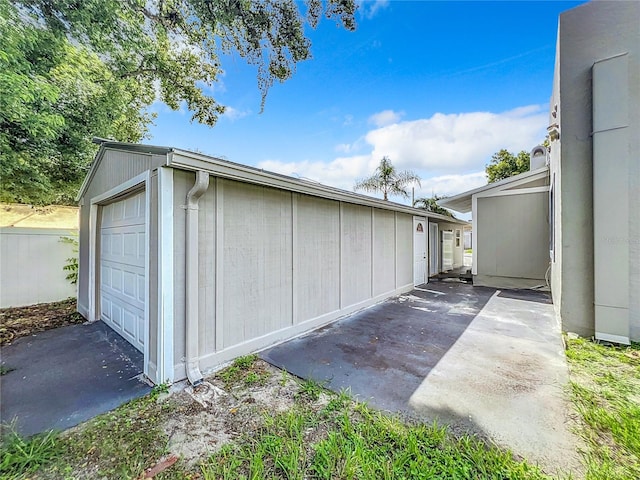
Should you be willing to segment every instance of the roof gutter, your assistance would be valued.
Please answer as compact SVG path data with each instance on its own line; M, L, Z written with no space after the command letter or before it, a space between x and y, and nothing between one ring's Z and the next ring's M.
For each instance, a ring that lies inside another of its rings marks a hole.
M209 174L199 169L196 173L196 181L186 197L185 262L185 325L185 358L187 378L194 387L202 382L203 378L199 365L199 349L198 345L199 329L199 267L200 263L198 239L199 233L199 200L209 187Z

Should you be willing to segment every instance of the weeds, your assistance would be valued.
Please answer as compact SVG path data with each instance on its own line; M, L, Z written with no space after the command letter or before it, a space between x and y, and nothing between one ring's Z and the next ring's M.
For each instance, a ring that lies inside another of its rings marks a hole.
M219 372L218 376L224 383L226 388L228 389L237 384L244 384L245 386L262 385L266 382L270 375L260 364L256 363L258 359L257 355L253 354L237 358L230 366Z
M572 380L570 384L570 394L578 412L585 423L580 432L588 447L585 457L587 469L587 480L625 480L633 478L640 478L640 344L635 344L629 347L607 347L582 339L568 340L567 357L571 366Z
M37 471L41 467L51 462L60 456L61 452L61 448L57 433L52 431L47 433L35 436L27 440L21 437L14 429L11 429L5 438L4 437L0 449L0 475L4 478L11 478Z
M307 379L300 383L299 390L296 395L296 398L306 400L311 402L315 402L319 399L320 395L323 391L323 386L311 379Z
M515 461L509 453L486 445L469 437L458 440L451 437L444 428L423 425L409 426L397 419L372 410L361 404L353 404L345 392L333 397L325 408L317 412L303 404L298 404L283 414L266 416L263 428L255 435L242 437L234 446L227 445L201 465L201 470L205 479L267 478L297 479L310 478L326 479L369 478L382 479L463 478L502 479L547 479L536 467Z

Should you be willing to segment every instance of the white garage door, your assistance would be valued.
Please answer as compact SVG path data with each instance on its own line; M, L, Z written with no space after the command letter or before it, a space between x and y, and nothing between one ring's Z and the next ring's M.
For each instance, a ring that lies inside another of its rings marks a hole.
M102 207L100 257L100 300L102 320L115 330L138 349L144 353L145 331L145 194L143 191Z

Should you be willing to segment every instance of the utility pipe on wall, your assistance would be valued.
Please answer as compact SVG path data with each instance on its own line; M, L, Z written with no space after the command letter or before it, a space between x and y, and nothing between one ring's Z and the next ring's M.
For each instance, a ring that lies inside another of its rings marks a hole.
M199 351L198 344L199 330L198 326L199 322L199 248L198 244L199 238L199 221L198 217L199 207L199 200L209 187L209 173L197 170L195 183L186 196L185 262L185 324L185 357L187 378L192 385L196 386L202 382L203 378L199 366Z

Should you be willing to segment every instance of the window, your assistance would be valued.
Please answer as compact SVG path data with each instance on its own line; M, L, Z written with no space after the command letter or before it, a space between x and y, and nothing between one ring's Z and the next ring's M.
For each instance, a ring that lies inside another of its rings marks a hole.
M455 232L455 241L456 247L460 247L461 245L461 230L457 229Z
M422 223L418 223L416 229L417 232L424 232L423 226Z

